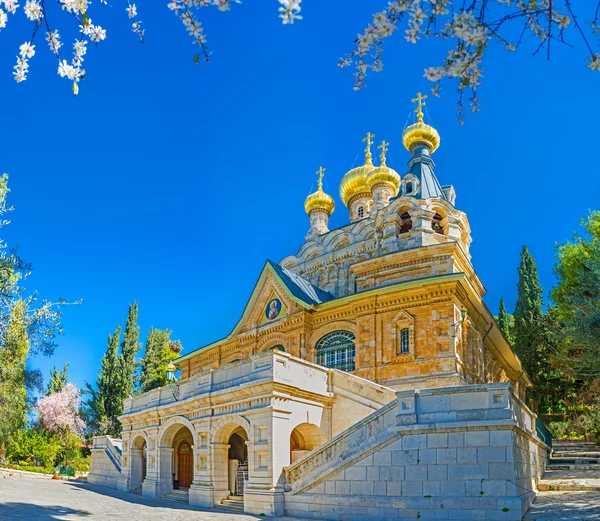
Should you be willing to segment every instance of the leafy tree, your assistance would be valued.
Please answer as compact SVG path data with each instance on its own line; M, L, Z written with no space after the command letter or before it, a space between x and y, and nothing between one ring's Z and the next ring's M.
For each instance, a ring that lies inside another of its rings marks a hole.
M117 418L122 413L121 374L120 369L121 365L118 357L119 341L122 327L118 326L113 334L108 336L108 345L101 362L101 367L97 381L97 391L88 383L86 383L86 393L91 396L84 405L84 414L91 432L118 436L122 428Z
M26 392L36 390L42 391L42 379L40 371L27 370L26 363L28 356L39 354L51 355L55 347L55 338L60 332L61 305L67 303L62 299L55 303L40 299L36 293L27 293L23 285L32 271L32 267L18 256L17 251L9 248L5 241L0 238L0 461L4 456L4 448L9 436L24 425L26 412L31 398ZM0 229L10 223L4 216L13 209L7 203L8 189L8 176L5 174L0 177Z
M68 379L67 374L69 364L68 361L60 371L54 366L50 373L50 378L48 386L46 393L48 395L62 391L68 383Z
M575 234L572 242L567 242L557 249L557 263L555 270L558 279L558 283L551 293L562 328L558 333L561 358L577 375L586 379L600 378L600 211L593 211L582 223L584 234Z
M500 300L499 312L498 316L496 320L500 329L503 333L512 346L514 342L513 335L514 321L514 317L506 312L504 301L504 299Z
M13 310L5 329L3 343L0 348L0 460L4 459L5 445L7 441L12 434L25 426L27 418L27 396L25 375L26 363L29 351L29 344L25 319L25 305L23 301L18 301Z
M141 370L138 380L138 387L141 392L146 392L152 389L167 385L166 374L166 366L173 360L178 357L182 347L179 341L173 341L169 338L173 331L167 330L160 330L155 328L151 328L146 341L145 350L140 366Z
M121 354L119 359L120 367L121 389L121 399L123 400L134 393L134 376L136 368L136 356L141 347L139 340L139 326L137 325L138 311L138 304L134 303L129 306L128 315L124 332L124 337L121 346Z
M32 427L31 427L14 432L9 439L7 445L7 459L12 462L25 461L31 462L32 457L37 459L43 466L52 468L55 464L58 456L61 451L61 446L56 435L40 429Z

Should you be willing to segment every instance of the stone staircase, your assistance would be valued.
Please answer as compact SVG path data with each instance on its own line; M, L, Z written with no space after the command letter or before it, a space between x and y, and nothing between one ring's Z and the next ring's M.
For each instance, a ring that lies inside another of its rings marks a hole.
M165 500L174 501L187 504L189 503L189 491L185 489L181 489L177 490L173 490L162 495L160 497Z
M222 500L221 504L222 508L225 508L242 512L244 511L244 500L243 496L237 496L231 495L226 499Z
M581 441L554 441L553 446L553 453L542 479L538 484L539 493L533 505L524 517L524 521L600 521L600 446L593 442Z

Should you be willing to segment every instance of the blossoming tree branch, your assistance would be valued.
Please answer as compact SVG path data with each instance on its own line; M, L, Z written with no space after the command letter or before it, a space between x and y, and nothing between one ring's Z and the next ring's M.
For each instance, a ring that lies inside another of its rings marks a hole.
M380 72L383 68L383 44L387 38L400 31L406 41L415 44L421 39L434 37L450 41L449 51L439 62L424 69L424 77L433 82L432 93L438 96L444 80L456 80L459 94L459 116L462 120L463 100L466 94L472 111L478 111L477 89L482 79L482 62L486 51L492 42L497 42L510 51L518 50L527 35L535 39L534 55L544 50L550 58L553 42L570 45L568 28L588 51L587 66L594 71L600 71L599 36L600 0L579 3L578 9L588 9L587 13L574 10L571 0L398 0L388 3L382 10L374 14L371 22L355 41L356 47L339 61L338 65L343 68L354 65L355 89L364 88L368 72ZM58 62L58 74L72 81L74 94L78 93L78 84L85 74L83 63L89 41L98 44L107 38L107 30L91 22L91 0L55 0L66 15L63 19L78 24L81 36L74 40L71 59L64 59L62 52L63 45L58 28L50 24L47 14L47 0L26 0L21 12L34 24L31 37L20 46L13 74L16 82L26 80L30 59L34 56L39 32L45 33L44 38ZM193 60L197 63L202 59L209 62L211 54L207 46L207 39L199 14L203 8L216 8L225 12L241 0L171 0L166 6L179 18L200 50ZM301 0L279 0L279 16L284 24L292 24L301 18ZM145 30L139 18L136 5L125 0L123 7L132 24L132 30L143 43ZM0 0L0 29L6 27L9 16L17 13L19 7L18 0ZM98 0L99 4L109 5L106 0Z

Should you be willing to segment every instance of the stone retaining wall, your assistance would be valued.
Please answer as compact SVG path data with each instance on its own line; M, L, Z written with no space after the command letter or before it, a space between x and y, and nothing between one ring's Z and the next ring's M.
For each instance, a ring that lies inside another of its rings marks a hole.
M428 520L432 519L520 521L535 497L536 484L544 470L548 449L535 435L535 417L518 398L509 384L494 384L416 391L397 392L395 438L390 444L390 436L378 447L369 447L363 458L359 457L360 447L330 447L330 451L345 455L346 465L341 464L333 476L330 463L315 465L317 453L328 447L322 447L287 470L289 492L285 496L286 515L335 520L384 519ZM302 476L314 477L312 487L295 486L294 476L304 485ZM344 436L340 436L327 444L345 444ZM325 479L318 479L320 465Z

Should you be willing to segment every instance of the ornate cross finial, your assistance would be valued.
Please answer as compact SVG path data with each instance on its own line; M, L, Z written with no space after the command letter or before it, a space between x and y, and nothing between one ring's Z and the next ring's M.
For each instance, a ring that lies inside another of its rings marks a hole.
M319 176L318 183L318 189L321 190L322 190L322 180L326 169L321 166L320 166L319 170L315 173Z
M417 117L419 121L423 121L423 114L422 109L425 105L425 102L423 100L427 99L429 97L426 95L422 95L422 93L418 91L417 97L412 99L411 101L417 103L417 107L415 108L414 112L417 113Z
M370 132L368 132L367 135L362 141L367 143L365 150L364 150L366 154L365 157L365 164L367 165L371 165L372 163L372 158L371 151L372 139L376 136Z
M379 149L381 149L380 159L381 161L381 166L386 166L386 153L388 149L389 145L389 143L384 140L382 140L381 145L378 146Z

